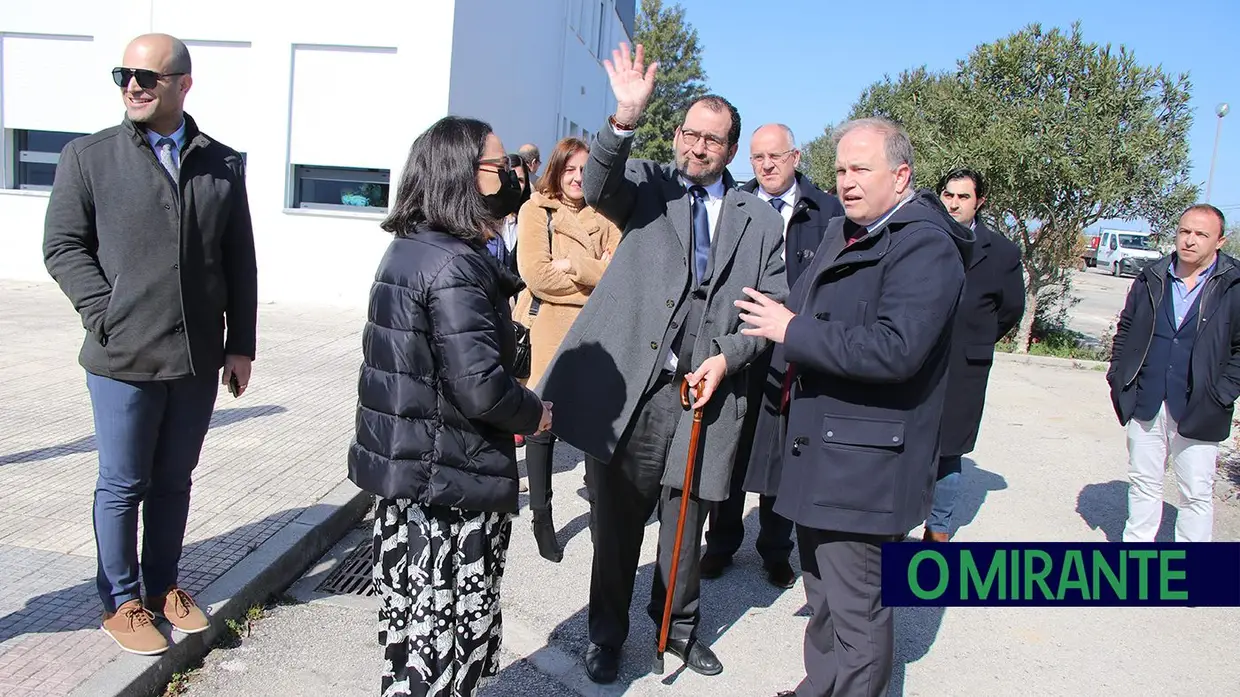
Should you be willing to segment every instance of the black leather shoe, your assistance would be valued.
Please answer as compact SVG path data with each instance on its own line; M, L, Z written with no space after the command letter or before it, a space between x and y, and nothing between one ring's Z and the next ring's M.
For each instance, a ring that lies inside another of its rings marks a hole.
M793 691L781 691L774 697L796 697L796 693Z
M587 675L593 682L601 684L609 684L616 680L618 672L619 652L615 649L590 643L586 650L584 663Z
M700 674L710 676L717 675L723 672L723 666L714 653L706 646L695 640L691 639L686 652L686 642L669 640L666 648L666 652L681 659L689 669Z
M784 589L791 589L795 584L796 576L794 570L787 561L764 564L768 580L772 585Z
M700 578L711 579L719 578L727 567L731 566L733 561L731 556L713 555L708 555L702 556L699 566L699 574Z

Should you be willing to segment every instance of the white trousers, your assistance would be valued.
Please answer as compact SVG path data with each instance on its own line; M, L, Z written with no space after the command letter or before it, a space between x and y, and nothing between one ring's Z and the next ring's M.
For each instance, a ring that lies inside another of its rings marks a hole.
M1176 421L1167 413L1165 403L1151 421L1130 420L1126 427L1129 456L1128 474L1130 479L1128 517L1123 536L1123 542L1153 542L1160 525L1163 505L1164 476L1169 455L1175 473L1181 500L1175 530L1175 542L1208 542L1212 539L1214 482L1218 449L1218 443L1191 439L1179 435Z

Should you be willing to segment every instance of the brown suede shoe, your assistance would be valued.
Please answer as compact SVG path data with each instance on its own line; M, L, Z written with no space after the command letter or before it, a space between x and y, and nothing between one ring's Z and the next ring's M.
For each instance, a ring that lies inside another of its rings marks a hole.
M145 609L140 600L136 599L123 603L114 614L105 611L101 627L122 649L128 652L141 655L155 655L163 653L168 647L167 639L157 630L152 621L152 613Z
M927 529L924 531L923 540L925 542L942 542L944 543L949 541L949 533L939 532L935 532Z
M167 619L175 628L183 633L192 634L202 632L209 628L209 620L205 614L185 591L174 586L165 595L146 598L146 606L154 616Z

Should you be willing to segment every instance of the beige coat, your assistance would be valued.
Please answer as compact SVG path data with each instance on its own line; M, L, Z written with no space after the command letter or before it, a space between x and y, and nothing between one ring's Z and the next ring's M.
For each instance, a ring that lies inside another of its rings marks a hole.
M524 384L536 385L566 334L602 276L607 264L601 259L604 251L614 254L621 240L621 230L589 206L577 211L536 191L519 211L516 252L519 272L527 288L519 294L513 317L531 329L531 374ZM567 259L572 265L569 271L553 269L552 260ZM532 299L531 293L543 302L534 318L529 315ZM547 210L550 210L553 230L549 244L547 229Z

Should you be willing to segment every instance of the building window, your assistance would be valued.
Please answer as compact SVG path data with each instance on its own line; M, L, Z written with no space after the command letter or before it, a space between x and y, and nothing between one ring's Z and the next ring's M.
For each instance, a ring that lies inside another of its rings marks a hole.
M14 130L15 160L13 187L18 189L51 191L56 168L61 152L70 141L86 134L68 132L25 130Z
M378 213L387 211L389 192L390 171L385 169L348 168L294 165L293 208L361 211Z

